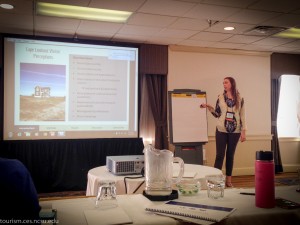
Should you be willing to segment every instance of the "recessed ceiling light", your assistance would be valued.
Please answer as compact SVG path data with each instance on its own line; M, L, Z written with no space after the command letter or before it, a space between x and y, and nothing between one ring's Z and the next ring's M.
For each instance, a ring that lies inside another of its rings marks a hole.
M41 2L37 2L36 9L37 14L39 15L59 17L70 18L90 20L104 21L109 22L117 22L122 23L126 22L129 17L132 13L133 12L102 9L97 8L83 7L68 5L56 4Z
M13 5L9 4L2 3L4 4L0 4L0 7L4 9L12 9L15 7Z
M230 26L228 27L224 27L224 30L229 31L236 29L235 28Z

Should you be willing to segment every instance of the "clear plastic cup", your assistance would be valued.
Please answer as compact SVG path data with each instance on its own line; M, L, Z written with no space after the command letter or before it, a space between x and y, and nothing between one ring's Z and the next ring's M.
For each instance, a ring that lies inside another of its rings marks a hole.
M109 180L103 180L105 181L100 181L99 184L98 191L95 202L95 207L101 209L107 209L117 207L118 205L116 197L116 186L115 181Z
M207 190L207 194L209 198L216 199L222 198L224 197L225 181L225 177L223 174L219 174L217 175L208 175L204 178L206 178Z

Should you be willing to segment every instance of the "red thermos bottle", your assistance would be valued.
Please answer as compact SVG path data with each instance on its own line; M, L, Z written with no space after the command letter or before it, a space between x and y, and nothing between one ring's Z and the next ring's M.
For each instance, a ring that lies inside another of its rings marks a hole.
M255 201L256 207L265 208L271 208L275 207L275 186L274 184L275 170L273 158L273 152L269 151L257 151L256 153L255 172Z

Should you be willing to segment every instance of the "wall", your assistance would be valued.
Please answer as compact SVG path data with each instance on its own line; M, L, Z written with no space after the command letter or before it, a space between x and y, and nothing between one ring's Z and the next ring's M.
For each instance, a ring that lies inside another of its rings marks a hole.
M281 158L283 166L284 172L295 172L297 168L300 168L300 138L279 138L279 143L281 155Z
M259 150L271 150L271 132L270 75L270 53L263 53L229 50L209 49L181 46L169 46L169 53L168 90L185 88L194 89L199 89L207 92L207 99L208 103L215 105L217 97L223 91L223 87L222 83L225 76L231 76L235 78L237 82L237 86L241 94L245 99L247 123L247 141L243 143L239 143L237 148L234 167L233 175L250 175L254 173L255 152ZM215 155L215 141L214 136L216 123L216 119L208 113L208 128L209 142L204 146L205 150L206 162L208 165L213 166ZM283 150L282 155L283 166L288 165L300 166L300 158L290 157L290 153L296 153L299 148L298 142L293 142L293 144L286 142L290 149L289 153ZM288 166L289 171L295 168ZM169 147L174 150L174 145Z

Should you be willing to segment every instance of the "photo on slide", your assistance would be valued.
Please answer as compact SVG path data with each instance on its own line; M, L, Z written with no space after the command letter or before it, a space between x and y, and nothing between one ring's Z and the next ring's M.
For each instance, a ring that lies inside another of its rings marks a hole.
M65 65L33 64L35 63L21 63L20 66L20 113L20 121L65 121L66 89L66 69Z

